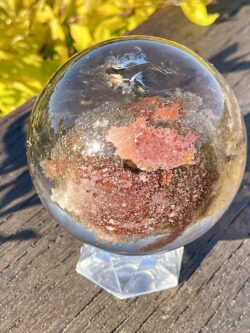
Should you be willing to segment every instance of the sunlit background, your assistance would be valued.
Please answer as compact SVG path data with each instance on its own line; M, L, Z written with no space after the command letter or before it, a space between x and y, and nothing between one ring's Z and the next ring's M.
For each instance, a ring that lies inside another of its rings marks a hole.
M126 33L132 30L163 6L168 5L175 5L180 6L186 16L194 23L201 25L208 25L213 23L219 15L215 14L208 14L206 6L212 1L204 0L184 0L180 1L174 0L66 0L0 0L0 31L1 35L0 44L0 117L5 115L30 98L40 92L45 83L57 69L61 65L73 54L94 44Z

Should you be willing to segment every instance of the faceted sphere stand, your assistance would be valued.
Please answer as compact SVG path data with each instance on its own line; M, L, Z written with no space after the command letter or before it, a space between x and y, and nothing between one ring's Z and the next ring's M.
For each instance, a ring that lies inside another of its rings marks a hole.
M158 291L174 287L178 285L180 271L184 247L164 253L152 255L138 256L132 256L120 255L104 251L89 245L83 245L81 249L80 256L76 268L77 272L101 287L116 297L122 299L133 297Z

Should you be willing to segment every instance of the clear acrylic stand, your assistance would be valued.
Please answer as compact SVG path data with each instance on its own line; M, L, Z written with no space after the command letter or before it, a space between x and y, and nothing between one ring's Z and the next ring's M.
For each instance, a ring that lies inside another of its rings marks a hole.
M76 267L76 271L83 276L90 280L118 298L123 299L137 296L170 288L177 286L179 277L184 248L182 247L172 251L155 255L137 256L128 256L115 254L101 250L89 245L84 245L81 249L80 257Z

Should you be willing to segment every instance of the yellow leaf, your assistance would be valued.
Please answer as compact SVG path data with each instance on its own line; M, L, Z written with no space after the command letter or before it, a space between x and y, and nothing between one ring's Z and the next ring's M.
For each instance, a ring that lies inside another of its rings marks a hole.
M120 17L112 17L102 21L96 28L94 32L94 36L95 42L100 42L108 39L113 37L117 35L117 32L121 32L122 29L125 29L126 25L126 22Z
M51 36L53 40L62 40L62 42L65 38L65 35L62 26L60 24L59 20L57 18L53 18L50 22Z
M54 48L56 52L60 57L60 61L62 64L67 61L67 60L69 56L68 50L66 46L67 45L61 44L62 45L58 44L54 46Z
M202 26L206 26L210 25L215 22L215 21L219 16L220 15L216 13L214 14L208 14L207 10L206 5L209 1L205 0L183 0L179 5L188 19L192 22Z
M87 47L91 44L92 40L89 30L87 26L81 26L77 24L71 24L70 27L70 32L72 37L74 41L74 45L77 51L79 51Z
M122 10L117 6L113 3L107 2L109 3L104 3L97 7L96 10L104 16L112 16L121 14Z
M8 53L1 50L0 51L0 61L3 60L8 60L9 56Z
M35 21L38 22L42 23L46 23L54 17L52 9L49 5L45 5L41 3L40 2L40 7L39 5L35 15Z

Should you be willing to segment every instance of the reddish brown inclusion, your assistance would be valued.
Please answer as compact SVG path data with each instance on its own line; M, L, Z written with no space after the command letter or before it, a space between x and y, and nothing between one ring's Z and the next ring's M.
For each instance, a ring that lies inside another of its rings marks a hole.
M107 134L107 139L114 143L119 152L119 157L114 158L83 157L68 148L71 152L70 156L66 154L62 147L52 155L51 160L44 161L43 166L45 172L49 178L59 184L64 184L70 179L75 196L79 198L77 205L77 213L71 212L74 218L96 232L99 238L109 241L116 242L127 240L161 232L167 232L171 240L178 236L192 221L197 211L209 201L216 175L207 170L204 155L197 154L195 164L192 165L195 152L194 145L198 135L191 132L184 136L179 135L175 129L161 128L154 128L152 121L166 119L169 113L172 123L180 117L180 103L173 101L169 102L157 97L151 97L129 105L130 109L136 116L135 122L129 126L121 127L116 126ZM166 139L166 133L171 133L172 143L177 155L168 155L163 146ZM134 135L138 129L143 129L141 136L137 137L136 146L131 145L131 137L126 141L129 135ZM125 168L123 162L128 158L135 163L140 170ZM73 144L75 135L80 135L72 129L70 136ZM71 205L74 209L74 201ZM179 158L175 161L175 156Z
M196 151L194 145L198 137L198 135L190 131L187 135L180 135L175 129L167 128L156 128L153 126L158 121L163 122L170 121L174 121L179 118L180 104L175 101L165 102L158 97L150 97L142 100L130 106L131 110L136 114L136 121L130 125L121 127L115 126L111 127L107 134L106 139L114 145L116 149L116 154L122 159L132 161L139 169L147 171L152 171L160 169L169 170L182 165L192 163ZM152 125L148 127L147 121Z

